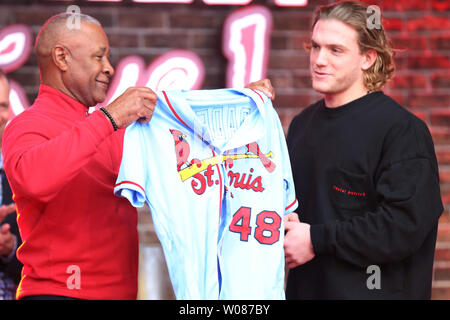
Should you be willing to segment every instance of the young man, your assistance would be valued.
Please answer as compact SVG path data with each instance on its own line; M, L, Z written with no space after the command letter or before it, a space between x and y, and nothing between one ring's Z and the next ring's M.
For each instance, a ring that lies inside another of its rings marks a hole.
M297 211L300 221L292 216L286 224L285 252L287 265L290 269L287 285L287 299L430 299L431 293L432 269L438 220L443 210L439 187L438 168L431 136L425 123L403 108L380 90L394 72L393 53L382 25L369 29L367 7L359 2L344 2L320 7L315 14L310 45L310 69L313 88L325 97L293 118L287 137L299 207Z
M5 169L13 189L19 214L18 221L24 243L18 251L18 256L24 265L21 282L17 292L18 299L64 299L68 298L91 299L137 299L138 247L137 212L126 199L114 196L113 189L120 166L123 146L124 129L135 120L146 122L151 120L157 97L151 89L143 87L131 87L104 109L88 114L88 108L104 101L110 80L115 72L109 61L109 45L107 37L99 22L90 16L80 15L80 27L73 29L67 27L68 14L60 14L49 19L42 28L36 40L36 50L41 78L41 84L38 97L30 108L13 119L6 129L3 138L3 148ZM261 82L253 84L253 88L264 89L271 83Z

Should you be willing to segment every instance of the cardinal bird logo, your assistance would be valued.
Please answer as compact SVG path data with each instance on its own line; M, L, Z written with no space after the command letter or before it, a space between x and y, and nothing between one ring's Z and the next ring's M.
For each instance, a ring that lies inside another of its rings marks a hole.
M263 152L261 152L259 145L255 142L246 145L249 153L252 153L258 156L263 165L266 169L270 173L274 171L276 167L275 163L268 158Z
M193 177L201 180L202 172L205 172L209 177L213 167L221 163L225 163L225 168L230 169L233 167L233 162L242 159L258 159L269 173L272 173L276 168L276 164L269 158L273 158L272 151L265 154L261 151L260 147L256 141L245 145L247 152L240 154L215 154L211 157L201 160L197 158L193 158L189 160L191 149L187 139L187 135L180 131L175 129L169 129L174 141L177 166L177 170L182 181L185 181ZM250 177L255 176L250 174L248 176ZM214 182L209 181L208 185Z
M177 170L181 172L181 167L186 163L190 153L190 147L188 143L186 141L186 135L181 132L177 130L170 129L170 131L173 136L175 144L175 148L177 163Z

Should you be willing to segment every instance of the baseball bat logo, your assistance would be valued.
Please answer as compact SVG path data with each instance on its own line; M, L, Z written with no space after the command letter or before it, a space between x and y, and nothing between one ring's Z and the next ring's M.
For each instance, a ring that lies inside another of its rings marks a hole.
M227 170L232 168L235 160L246 159L258 159L266 170L271 174L276 168L276 164L270 159L274 157L271 151L264 155L257 142L253 142L246 145L247 152L240 154L228 154L216 155L202 160L195 158L189 160L191 149L187 139L187 135L179 130L169 129L174 141L174 143L177 165L177 170L183 182L191 178L195 178L191 181L191 185L195 193L199 194L203 194L207 186L209 187L219 183L219 180L213 180L214 172L213 166L224 163ZM264 189L262 185L262 177L258 176L254 177L251 173L255 171L252 167L249 174L243 173L236 173L228 170L228 176L230 177L230 184L237 188L252 190L261 193Z

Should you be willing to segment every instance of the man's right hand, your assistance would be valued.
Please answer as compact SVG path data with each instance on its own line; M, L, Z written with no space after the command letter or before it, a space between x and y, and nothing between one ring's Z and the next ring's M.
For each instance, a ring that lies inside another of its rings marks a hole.
M150 88L144 87L130 87L121 95L106 107L105 108L114 120L118 128L124 128L138 119L141 122L145 123L150 121L157 101L157 95Z

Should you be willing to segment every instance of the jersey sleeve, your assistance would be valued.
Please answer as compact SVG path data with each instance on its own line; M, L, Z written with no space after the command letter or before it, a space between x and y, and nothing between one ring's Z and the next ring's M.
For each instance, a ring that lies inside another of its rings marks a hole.
M145 160L147 149L143 147L145 144L145 133L144 135L145 126L135 122L127 128L125 134L122 159L119 172L114 189L115 195L124 197L129 200L134 207L142 207L145 203L147 199L145 186L146 188L147 166L145 165Z
M283 182L284 192L285 214L286 215L296 210L298 206L298 202L296 196L295 187L291 168L291 164L284 133L280 120L274 108L274 120L276 123L276 129L278 133L277 135L279 140L281 154L280 155L282 167Z

